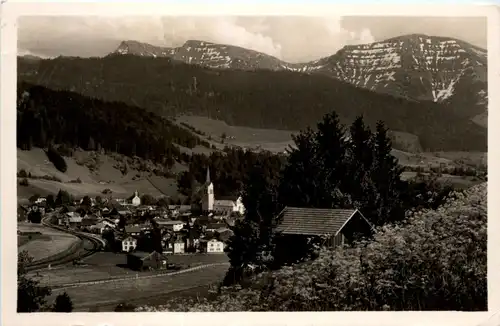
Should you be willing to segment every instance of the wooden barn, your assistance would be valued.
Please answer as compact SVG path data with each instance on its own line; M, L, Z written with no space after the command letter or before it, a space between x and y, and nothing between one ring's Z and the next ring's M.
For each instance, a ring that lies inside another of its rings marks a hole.
M349 243L354 239L357 234L367 235L372 232L373 227L369 221L356 209L327 209L309 208L285 207L280 213L278 217L281 219L281 223L277 226L277 231L285 235L304 236L309 237L313 236L326 237L326 240L323 245L329 247L334 247Z
M139 271L144 270L160 269L166 267L167 259L163 254L154 251L150 253L144 252L135 252L127 254L127 264L130 269Z

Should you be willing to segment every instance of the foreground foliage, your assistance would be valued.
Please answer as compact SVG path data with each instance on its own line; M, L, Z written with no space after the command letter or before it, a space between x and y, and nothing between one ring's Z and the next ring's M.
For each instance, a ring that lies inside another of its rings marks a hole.
M51 293L51 289L48 287L40 285L39 281L32 279L27 276L26 266L33 261L33 257L29 256L26 251L22 251L18 256L17 277L17 312L35 312L45 308L47 303L46 299Z
M436 210L423 210L410 215L404 224L380 227L372 241L359 243L353 247L322 251L317 259L311 262L285 267L277 271L262 273L255 277L250 285L221 288L220 293L214 300L182 300L178 298L160 307L141 307L135 311L257 311L396 310L455 310L478 311L487 310L487 260L486 255L487 235L487 183L473 187L464 193L452 193L448 201Z

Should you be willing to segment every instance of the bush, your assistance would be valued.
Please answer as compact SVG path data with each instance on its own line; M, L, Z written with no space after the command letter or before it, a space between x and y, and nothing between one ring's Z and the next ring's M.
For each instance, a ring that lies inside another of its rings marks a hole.
M25 178L21 180L19 184L22 186L29 186L29 183L27 179Z
M64 159L54 148L50 147L46 152L46 154L49 159L54 165L58 170L64 173L67 169L67 165Z
M27 178L28 176L27 172L23 169L22 169L18 172L17 176L20 178Z

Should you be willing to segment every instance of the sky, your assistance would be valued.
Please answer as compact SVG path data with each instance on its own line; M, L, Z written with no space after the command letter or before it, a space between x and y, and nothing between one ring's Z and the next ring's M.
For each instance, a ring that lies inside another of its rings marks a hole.
M168 47L180 46L186 41L192 39L239 46L266 53L288 62L305 62L331 55L346 45L369 43L401 35L414 33L457 38L481 47L486 48L487 31L486 18L462 17L383 17L379 16L357 17L352 16L346 17L252 16L156 17L43 16L22 16L18 21L18 53L22 55L29 54L45 57L66 56L103 56L115 50L123 40L133 40Z

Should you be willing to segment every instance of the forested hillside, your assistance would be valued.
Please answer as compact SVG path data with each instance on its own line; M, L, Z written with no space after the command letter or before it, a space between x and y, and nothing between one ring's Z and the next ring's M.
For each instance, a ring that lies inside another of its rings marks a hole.
M60 90L68 90L108 101L122 101L128 104L144 108L159 115L172 116L183 114L192 114L223 120L230 124L264 128L297 130L314 125L325 113L336 111L342 122L349 123L362 113L367 124L373 127L378 120L383 120L390 130L406 132L417 135L424 150L433 151L450 151L454 150L475 151L487 151L486 130L467 119L458 116L447 106L430 102L413 102L364 90L326 76L301 74L293 72L220 70L214 70L194 65L173 62L167 58L152 58L127 55L112 55L104 58L69 58L61 57L51 60L41 60L36 68L32 61L28 66L20 58L18 69L20 79Z
M105 150L152 160L170 167L175 160L180 160L181 155L177 144L191 149L199 144L208 145L188 131L150 112L118 102L106 102L82 96L73 92L52 90L46 88L25 83L18 83L17 131L17 144L20 149L29 149L33 146L42 147L48 147L50 143L66 145L71 148L79 147L85 150Z

